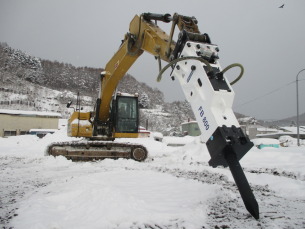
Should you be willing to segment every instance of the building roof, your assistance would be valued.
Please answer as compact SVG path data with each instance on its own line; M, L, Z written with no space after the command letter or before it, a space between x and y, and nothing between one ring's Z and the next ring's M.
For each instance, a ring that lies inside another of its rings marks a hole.
M258 146L256 145L262 145L275 144L279 144L279 140L270 138L258 138L250 140L254 143L254 145Z
M140 126L139 125L139 130L138 128L139 133L150 133L150 131L146 130L144 127Z
M50 112L31 111L17 110L0 109L0 114L16 115L23 116L43 116L54 117L61 118L61 114L60 113Z
M269 138L279 138L280 136L284 136L286 135L294 137L297 137L297 127L280 127L280 130L277 132L268 133L264 134L257 134L256 136L260 138L264 137ZM299 126L299 132L300 138L305 139L305 126Z
M195 121L189 121L181 123L181 125L192 124L193 123L197 124L199 122Z
M260 127L256 129L258 130L257 131L274 132L278 132L278 129L264 127Z
M30 134L32 132L42 132L49 133L53 133L58 129L31 129L29 130Z
M285 132L290 132L294 134L297 134L297 127L292 127L288 126L290 127L280 127L280 131L281 130ZM305 126L299 126L299 133L301 134L305 134Z

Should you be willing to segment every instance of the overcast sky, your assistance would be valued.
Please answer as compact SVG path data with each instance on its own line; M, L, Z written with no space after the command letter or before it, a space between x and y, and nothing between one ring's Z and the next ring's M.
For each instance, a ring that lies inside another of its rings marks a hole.
M177 13L198 18L200 32L209 34L213 43L218 44L220 48L220 62L223 68L232 63L241 63L245 68L244 76L233 88L236 94L233 110L237 112L267 120L275 120L296 115L296 76L299 71L305 68L305 0L257 0L253 1L235 0L155 0L151 1L139 0L113 0L109 1L93 0L0 0L0 41L8 43L12 48L19 49L31 55L44 59L55 60L72 64L76 66L103 67L117 50L135 14L140 14L144 12L161 13ZM158 71L158 65L154 58L148 54L143 54L129 72L137 79L163 91L167 101L180 100L184 99L182 92L178 83L165 78L169 74L165 74L160 84L155 82ZM299 85L300 113L305 113L305 71L299 75ZM230 81L240 72L233 70L226 74ZM158 24L169 34L169 25ZM285 3L284 9L278 7Z

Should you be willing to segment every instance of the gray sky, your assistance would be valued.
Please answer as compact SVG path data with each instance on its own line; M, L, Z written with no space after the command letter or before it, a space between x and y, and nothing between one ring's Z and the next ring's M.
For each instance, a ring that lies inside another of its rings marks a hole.
M223 68L232 63L241 63L245 68L244 76L233 88L236 94L233 110L238 112L255 117L259 119L275 120L296 115L296 86L295 82L297 73L305 67L305 0L257 0L253 1L235 0L156 0L152 1L138 0L121 1L117 0L108 1L94 0L0 0L0 42L7 42L10 46L42 59L56 60L72 64L76 66L103 67L117 50L124 35L128 30L130 22L135 14L140 14L144 12L161 13L177 13L198 18L200 32L209 34L213 43L218 44L220 48L220 62ZM166 77L169 73L165 74L160 84L155 82L158 71L158 65L154 58L148 54L143 54L129 72L139 80L164 92L167 101L180 100L184 99L178 82L173 82ZM300 81L299 85L300 113L305 112L305 70L299 76ZM230 81L238 74L238 70L232 70L226 74ZM169 25L163 26L160 21L159 26L169 33ZM284 9L277 8L285 2Z

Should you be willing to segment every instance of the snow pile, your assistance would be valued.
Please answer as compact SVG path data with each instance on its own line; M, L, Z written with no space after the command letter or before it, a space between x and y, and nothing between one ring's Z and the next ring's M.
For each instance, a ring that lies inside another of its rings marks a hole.
M279 139L279 143L280 142L282 146L287 147L297 146L297 139L287 135L283 135L285 136L281 136ZM300 139L299 142L300 140L300 145L304 145L303 146L305 145L305 140Z
M190 136L181 137L177 137L167 136L169 137L164 137L163 140L164 143L169 146L183 146L189 143L192 143L194 140L194 138Z
M5 156L24 157L44 157L44 153L48 145L54 142L70 141L74 140L78 140L80 139L68 137L66 133L66 128L59 129L61 130L56 130L53 134L49 133L45 137L41 139L35 135L14 136L7 138L0 138L0 143L1 147L0 156L7 155Z

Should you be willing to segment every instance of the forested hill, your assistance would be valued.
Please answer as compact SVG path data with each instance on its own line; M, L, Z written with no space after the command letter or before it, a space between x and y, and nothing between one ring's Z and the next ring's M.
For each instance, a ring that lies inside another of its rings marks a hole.
M10 85L16 77L20 80L22 80L55 90L68 90L75 93L80 92L80 94L93 97L96 97L98 93L99 83L99 75L103 69L84 67L76 67L70 64L54 61L44 60L34 57L28 55L19 50L15 50L4 43L0 43L0 64L2 81L6 80ZM119 90L130 93L138 92L140 96L143 94L148 97L152 108L156 105L163 105L164 101L163 93L157 89L153 89L144 83L140 83L133 77L127 74L120 83Z
M71 64L61 63L54 61L43 60L28 55L19 50L16 50L1 42L0 49L0 65L2 70L2 74L8 74L6 75L16 76L20 79L46 87L58 90L68 90L74 91L78 90L87 95L90 95L96 92L97 86L97 77L101 69L90 68L86 67L75 67Z

